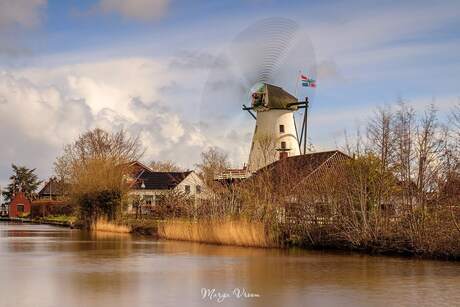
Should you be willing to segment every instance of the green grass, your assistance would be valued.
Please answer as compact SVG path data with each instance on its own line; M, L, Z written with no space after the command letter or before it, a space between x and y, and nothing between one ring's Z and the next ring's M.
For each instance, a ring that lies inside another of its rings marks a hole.
M48 216L44 219L47 221L55 222L66 223L72 224L76 222L77 218L76 216L60 215L56 215L54 216Z

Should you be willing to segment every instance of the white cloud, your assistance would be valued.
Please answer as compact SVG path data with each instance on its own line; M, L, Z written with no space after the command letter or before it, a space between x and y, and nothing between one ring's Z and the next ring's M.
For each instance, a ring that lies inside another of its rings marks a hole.
M2 131L10 130L13 136L16 132L22 133L26 138L37 139L43 139L46 143L56 146L62 145L62 141L76 136L80 130L84 130L87 126L90 115L88 105L81 99L71 99L64 96L55 86L38 86L28 80L16 77L10 73L0 73L0 94L3 98L0 115L2 126Z
M202 82L206 75L184 69L171 69L170 64L173 59L127 58L115 59L49 67L36 67L0 73L0 138L7 141L3 144L9 149L0 151L0 176L5 179L9 172L9 164L13 162L38 168L39 175L43 177L50 175L53 161L62 149L63 145L71 142L80 134L91 128L99 127L111 131L123 128L133 135L138 135L146 149L144 161L170 159L190 168L199 160L200 154L206 147L224 144L230 149L238 153L236 160L240 162L241 149L247 145L244 139L238 139L221 130L219 135L207 134L198 127L201 90L196 84ZM178 91L174 82L179 79L191 88L182 88ZM214 131L221 127L209 127Z
M49 174L55 156L65 143L75 137L91 125L91 113L84 100L76 100L65 97L59 89L53 86L39 86L26 79L17 77L10 73L2 72L0 76L0 94L3 102L0 106L0 138L2 142L2 149L0 153L0 174L2 179L6 179L10 171L10 163L16 163L38 168L41 176Z
M0 0L0 28L7 26L18 26L30 28L36 26L41 23L42 16L42 12L47 3L47 0Z
M41 84L55 84L70 96L76 99L84 98L94 115L105 109L112 109L128 118L134 118L129 106L132 99L137 97L144 101L151 102L160 99L159 88L166 85L170 79L164 77L164 65L160 62L145 58L134 58L128 57L115 59L96 61L91 61L70 65L64 65L53 67L38 67L21 70L16 73L28 79L32 79Z
M101 11L105 13L116 13L127 19L132 19L136 20L147 21L157 19L163 17L167 11L169 6L169 0L130 0L128 1L124 0L101 0L98 6Z

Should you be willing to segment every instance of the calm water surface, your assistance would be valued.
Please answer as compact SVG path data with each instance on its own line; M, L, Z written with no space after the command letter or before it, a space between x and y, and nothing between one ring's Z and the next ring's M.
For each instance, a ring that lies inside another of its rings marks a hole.
M290 251L227 247L182 242L158 241L127 235L103 234L90 234L76 230L39 225L6 224L0 222L0 307L43 306L58 307L108 306L306 306L460 306L460 263L415 260L384 257L374 257L352 254L340 254L300 251ZM202 288L215 289L223 295L230 295L222 303L202 297ZM238 298L232 293L235 287L253 294L259 294L259 298Z

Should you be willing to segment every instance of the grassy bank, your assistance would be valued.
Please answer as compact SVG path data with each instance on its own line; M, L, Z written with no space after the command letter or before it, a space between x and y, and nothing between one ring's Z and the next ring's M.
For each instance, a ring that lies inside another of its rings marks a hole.
M52 216L47 216L43 218L40 218L39 221L48 222L52 222L64 224L73 225L77 222L77 217L72 215L71 216L67 215L50 215Z
M72 228L78 226L77 223L77 219L75 216L59 215L57 216L49 216L37 218L16 218L4 217L0 218L0 221L11 222L25 223L42 224L60 226L70 227Z

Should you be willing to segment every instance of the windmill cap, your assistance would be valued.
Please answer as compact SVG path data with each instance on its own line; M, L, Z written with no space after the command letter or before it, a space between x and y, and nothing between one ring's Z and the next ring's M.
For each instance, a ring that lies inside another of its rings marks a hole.
M296 97L295 97L286 91L282 88L268 83L264 83L264 85L261 89L266 95L264 107L271 109L283 109L296 110L298 106L293 106L289 104L298 102Z

